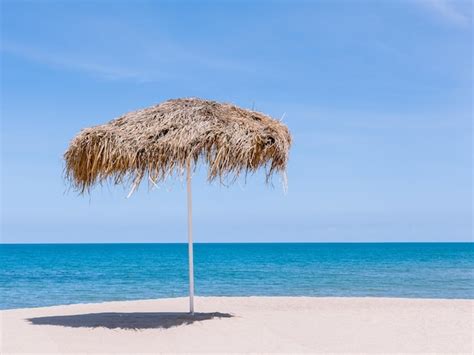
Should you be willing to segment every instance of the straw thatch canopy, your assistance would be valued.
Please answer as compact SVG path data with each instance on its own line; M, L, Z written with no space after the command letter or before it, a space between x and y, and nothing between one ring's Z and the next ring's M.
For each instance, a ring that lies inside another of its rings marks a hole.
M259 112L244 109L228 104L194 98L170 100L148 108L126 114L103 125L84 129L73 139L64 155L66 176L75 188L82 192L87 191L95 183L110 180L117 184L132 178L135 187L146 175L153 184L165 179L169 175L184 170L188 159L195 163L202 158L208 165L208 177L210 181L218 177L222 179L230 174L236 177L241 173L253 172L262 166L266 168L267 180L275 171L284 172L287 164L291 138L288 128L279 121Z

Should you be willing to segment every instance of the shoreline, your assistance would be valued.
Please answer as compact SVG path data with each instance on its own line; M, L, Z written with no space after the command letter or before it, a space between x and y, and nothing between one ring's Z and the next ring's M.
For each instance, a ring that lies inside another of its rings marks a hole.
M287 298L296 299L308 298L309 299L371 299L378 300L382 299L389 300L415 300L438 301L474 301L474 298L437 298L415 297L378 296L312 296L300 295L302 296L292 295L275 296L261 295L237 296L218 295L208 296L195 295L194 298L217 298L215 299L224 298L258 298L281 299ZM13 311L33 310L40 309L49 309L57 307L83 306L109 304L117 303L138 302L163 301L188 299L188 296L177 296L175 297L154 298L144 299L109 300L94 302L86 302L70 303L38 306L15 308L0 308L0 312Z
M196 313L193 318L187 313L188 301L187 297L130 301L119 301L0 310L2 344L0 348L1 353L35 352L52 353L79 353L215 352L219 353L276 352L304 352L308 353L335 352L397 352L412 353L416 352L473 353L473 318L474 300L367 297L262 297L258 296L242 297L199 297L195 298Z

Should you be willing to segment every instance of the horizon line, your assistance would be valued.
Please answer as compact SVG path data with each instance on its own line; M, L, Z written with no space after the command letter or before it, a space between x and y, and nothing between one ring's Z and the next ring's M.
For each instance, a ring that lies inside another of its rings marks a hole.
M468 241L328 241L323 241L325 242L317 241L311 242L295 241L261 242L263 241L249 242L240 242L236 241L228 242L194 242L193 245L200 244L452 244L457 243L459 244L474 243L474 240ZM97 245L120 244L128 245L145 244L179 244L188 245L188 242L0 242L0 245Z

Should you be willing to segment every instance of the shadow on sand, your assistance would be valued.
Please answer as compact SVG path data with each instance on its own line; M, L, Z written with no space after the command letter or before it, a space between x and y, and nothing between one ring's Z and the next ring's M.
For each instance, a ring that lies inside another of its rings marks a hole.
M101 327L112 329L118 328L139 330L140 329L155 329L160 328L165 329L182 325L188 325L193 323L216 318L230 318L234 316L227 313L212 312L214 313L196 313L192 316L190 313L178 312L151 312L121 313L110 312L106 313L95 313L71 315L51 316L26 319L34 325L53 325L78 328L79 327L86 327L90 328Z

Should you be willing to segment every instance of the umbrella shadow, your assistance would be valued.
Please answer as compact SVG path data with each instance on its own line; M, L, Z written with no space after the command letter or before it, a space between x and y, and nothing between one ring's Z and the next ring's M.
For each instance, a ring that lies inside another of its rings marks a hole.
M31 324L38 325L52 325L77 328L83 327L90 328L104 327L110 329L131 329L135 330L144 329L167 329L173 327L184 325L189 325L196 322L200 322L213 319L229 318L233 317L233 314L216 312L208 313L196 313L192 314L183 312L135 312L131 313L111 312L105 313L96 313L69 315L50 316L31 318L27 319Z

